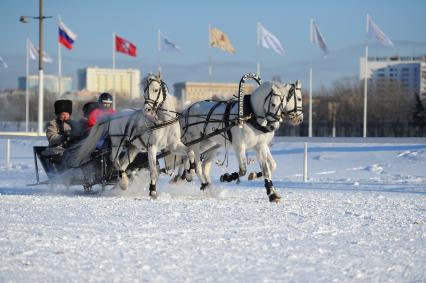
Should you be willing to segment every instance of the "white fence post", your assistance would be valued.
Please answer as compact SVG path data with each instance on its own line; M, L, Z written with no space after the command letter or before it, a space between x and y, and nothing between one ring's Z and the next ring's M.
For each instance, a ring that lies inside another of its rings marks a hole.
M9 170L11 168L10 159L10 139L7 139L6 144L6 170Z
M306 183L308 180L308 163L307 165L308 161L307 154L308 144L306 141L304 144L304 164L303 177L303 181Z

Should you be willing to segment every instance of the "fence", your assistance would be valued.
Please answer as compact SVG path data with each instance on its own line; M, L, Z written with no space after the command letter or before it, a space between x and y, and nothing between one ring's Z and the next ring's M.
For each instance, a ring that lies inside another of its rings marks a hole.
M303 170L303 181L307 183L309 174L308 169L308 160L309 144L316 143L343 143L350 144L354 143L363 144L426 144L426 138L422 137L406 138L399 137L395 138L387 137L380 138L376 137L369 138L351 137L337 137L333 138L327 137L300 137L280 136L276 136L273 142L304 143ZM8 170L11 166L11 146L10 139L20 139L41 140L46 139L46 135L39 135L33 132L0 132L0 139L6 140L5 153L5 163Z

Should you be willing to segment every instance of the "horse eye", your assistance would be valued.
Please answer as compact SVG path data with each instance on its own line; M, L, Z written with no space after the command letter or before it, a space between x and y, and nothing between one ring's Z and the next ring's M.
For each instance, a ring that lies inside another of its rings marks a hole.
M271 104L273 108L274 107L277 105L274 103Z
M296 100L300 101L303 99L299 98Z

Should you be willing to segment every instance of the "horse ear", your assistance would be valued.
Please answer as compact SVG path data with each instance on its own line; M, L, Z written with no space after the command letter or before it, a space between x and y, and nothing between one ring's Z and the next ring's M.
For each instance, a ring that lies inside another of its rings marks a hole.
M158 70L157 77L160 81L161 79L161 72L159 71Z
M300 80L296 80L296 84L295 82L297 88L301 88L301 84Z

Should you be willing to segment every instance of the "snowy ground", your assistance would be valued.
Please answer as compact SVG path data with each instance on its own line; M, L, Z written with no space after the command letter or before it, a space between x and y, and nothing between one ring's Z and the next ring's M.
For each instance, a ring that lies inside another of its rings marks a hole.
M215 188L212 195L204 195L198 191L198 183L169 186L167 176L162 176L159 185L160 198L152 202L147 196L145 173L125 192L113 189L93 195L83 195L81 187L73 187L68 191L62 186L52 190L47 186L27 187L26 184L36 182L31 150L34 141L12 141L12 167L9 171L0 163L0 282L234 282L426 282L426 145L344 144L312 144L309 149L310 182L302 183L303 155L303 144L276 142L272 150L279 167L274 175L274 184L283 194L283 202L277 205L268 203L262 180L223 185L217 182L222 168L214 166ZM235 168L234 156L230 156L229 166ZM0 150L0 162L4 161L4 151ZM258 169L253 163L251 170Z

